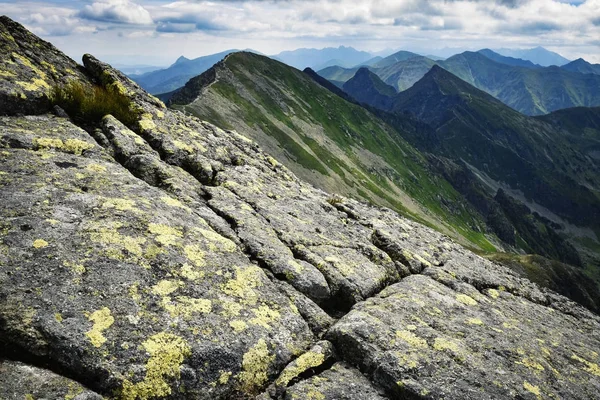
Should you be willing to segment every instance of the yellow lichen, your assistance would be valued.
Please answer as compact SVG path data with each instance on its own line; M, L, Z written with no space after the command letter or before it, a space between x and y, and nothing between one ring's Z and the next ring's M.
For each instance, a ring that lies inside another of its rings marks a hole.
M64 261L63 264L66 267L70 268L74 273L78 274L82 274L86 272L86 269L84 265L75 263L76 262Z
M258 309L252 309L252 311L255 315L255 318L250 319L249 322L254 325L262 326L266 329L271 329L271 326L269 324L279 319L281 314L278 311L274 310L269 307L265 305L261 305Z
M156 127L155 123L150 119L143 118L139 121L139 125L142 131L146 131L155 129Z
M307 393L307 400L325 400L326 398L326 396L322 393L314 389L310 389Z
M230 318L239 316L241 311L244 307L242 305L236 302L230 301L223 301L222 304L223 312L222 310L221 315L225 316Z
M537 396L541 396L541 392L538 386L535 386L526 381L524 381L523 386L526 390L536 395Z
M226 282L222 287L223 292L229 295L237 297L244 301L247 304L256 304L258 298L257 294L253 289L261 285L259 277L262 272L259 267L252 266L248 266L244 268L236 267L236 277Z
M183 150L189 153L194 153L195 151L195 149L190 145L184 142L177 140L173 140L173 143L176 148Z
M473 325L483 325L483 321L481 319L477 318L471 318L467 320L467 323Z
M494 289L488 289L488 295L493 298L496 299L500 296L499 291Z
M12 55L13 59L19 60L21 63L28 67L43 79L46 79L47 77L45 73L34 65L33 64L29 59L17 53L12 52Z
M180 275L185 278L192 281L195 281L201 278L205 275L205 271L201 271L186 263L182 266L180 271Z
M182 204L179 200L169 197L161 197L161 201L162 201L166 204L173 207L186 208L188 208L186 206Z
M103 208L112 209L116 209L122 211L129 211L133 210L136 203L132 200L117 198L107 198L102 205Z
M517 364L523 365L527 367L528 368L533 369L539 371L544 371L545 369L542 365L533 359L531 358L523 358L521 362L514 362Z
M43 248L48 246L49 244L48 242L42 239L36 239L33 243L33 247L36 248Z
M172 293L181 287L184 284L180 281L168 280L162 280L152 287L151 292L154 294L161 296L166 296Z
M586 360L574 354L571 357L571 358L584 364L585 366L584 370L596 376L600 376L600 367L599 365Z
M92 323L93 321L93 326L91 330L86 333L91 342L95 347L99 347L106 342L106 338L103 335L103 331L109 328L114 322L114 318L111 314L111 310L106 307L101 309L94 312L87 317Z
M83 151L90 149L94 147L94 145L84 141L77 139L67 139L64 143L64 149L68 152L77 155L81 155Z
M304 372L311 368L319 367L326 360L323 353L312 352L310 351L303 354L299 357L289 366L284 369L284 370L274 383L278 386L287 386L290 381Z
M477 305L477 301L476 301L471 297L467 295L461 293L461 294L456 295L456 300L466 305L472 306Z
M148 259L152 259L156 258L159 254L163 254L164 250L158 246L154 244L149 244L146 248L144 252L144 258Z
M102 173L107 171L107 168L103 166L98 164L92 163L93 164L88 164L85 168L86 170L91 172Z
M84 141L77 139L67 139L64 143L61 139L53 138L37 138L33 140L39 149L56 149L61 150L77 155L81 155L83 151L90 149L94 147L94 145Z
M198 245L194 244L192 245L188 245L184 247L184 251L188 259L194 264L198 267L204 267L206 264L204 252Z
M151 233L157 235L156 240L164 246L168 246L173 245L177 242L179 238L183 237L182 231L176 228L167 225L161 224L149 223L148 229Z
M219 384L223 385L227 384L232 374L232 372L228 371L224 372L222 372L218 380Z
M15 81L15 83L27 91L36 91L42 89L49 89L50 87L48 83L44 80L39 78L34 78L29 82L19 81Z
M434 349L439 351L448 350L452 351L452 352L456 353L460 352L458 344L453 341L441 337L437 337L434 341L434 346L433 344Z
M146 365L146 374L144 380L137 383L133 383L126 379L123 385L121 396L124 400L148 400L148 399L168 396L173 392L167 380L169 378L180 378L180 367L186 357L191 356L191 349L184 339L178 336L165 332L161 332L151 337L143 343L144 349L149 353L150 357Z
M199 232L208 240L214 245L210 249L214 251L231 252L236 251L236 246L234 242L224 237L213 231L208 230L204 229L200 229Z
M136 282L129 287L128 292L129 296L135 301L139 301L141 298L141 296L139 294L139 284L140 283Z
M238 320L234 320L229 323L229 324L236 333L238 333L242 332L248 328L248 326L244 321Z
M420 348L424 348L428 347L427 342L423 339L417 336L413 333L407 330L397 330L396 333L396 337L401 339L405 342L414 347Z
M274 361L275 355L270 354L265 340L261 338L258 342L243 355L242 362L242 371L239 375L239 379L243 391L249 394L256 394L258 390L268 381L268 372L270 364Z
M172 301L170 297L166 296L161 301L161 305L168 311L171 316L175 318L180 316L187 320L191 319L193 313L200 313L207 314L211 312L212 308L212 302L207 299L199 299L182 296L178 296L175 302Z
M60 323L62 323L63 319L62 315L59 313L55 313L54 316L55 320Z
M120 234L117 230L121 225L120 223L116 223L109 227L100 227L97 231L90 234L90 238L94 242L105 244L110 244L118 246L119 250L115 249L109 249L105 251L106 255L114 259L120 260L124 258L120 250L124 249L136 256L141 257L142 253L141 244L145 243L146 239L142 237L132 237Z

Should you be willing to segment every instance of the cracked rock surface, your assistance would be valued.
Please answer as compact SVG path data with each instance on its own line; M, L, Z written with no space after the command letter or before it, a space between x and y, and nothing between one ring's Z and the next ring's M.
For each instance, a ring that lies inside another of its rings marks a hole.
M0 294L0 382L25 367L32 383L55 375L83 393L121 399L198 399L259 398L263 399L504 398L548 398L587 399L600 397L600 318L580 306L466 250L443 235L387 210L333 197L301 181L247 138L170 110L111 67L86 54L79 78L84 83L120 87L140 113L136 125L128 126L107 115L95 129L85 131L66 118L50 115L44 101L28 97L16 108L1 106L0 117ZM40 41L17 24L2 16L0 42L28 61L10 66L12 74L26 79L42 67L46 53L58 72L76 64L49 45L33 57L27 50ZM15 393L0 393L7 398L51 398L67 395L40 384L33 393L19 387L3 385ZM0 73L0 99L18 89L13 76ZM7 35L20 40L15 48Z

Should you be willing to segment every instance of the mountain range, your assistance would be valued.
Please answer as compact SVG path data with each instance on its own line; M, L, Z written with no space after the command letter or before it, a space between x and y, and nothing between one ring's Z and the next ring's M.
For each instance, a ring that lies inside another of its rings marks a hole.
M422 56L410 57L389 65L383 61L384 68L368 67L387 84L395 87L396 91L403 91L410 87L427 73L433 65L438 65L476 87L487 92L511 107L528 115L539 115L564 108L579 106L600 106L600 76L589 72L596 71L598 66L583 61L575 61L562 67L542 67L523 60L502 56L488 49L477 52L465 52L437 62ZM317 72L340 87L357 72L357 68L347 69L340 67L330 67ZM393 55L387 58L394 59Z
M181 87L190 79L205 71L228 54L237 50L228 50L223 52L207 56L199 57L191 60L182 56L176 60L174 64L167 68L152 71L139 75L130 75L131 78L147 91L154 94L160 94L170 92Z
M531 49L509 49L505 48L497 49L496 52L504 56L522 59L530 61L541 66L563 66L571 61L556 53L539 46Z
M597 153L583 149L591 144L598 148L598 137L575 140L571 131L555 122L544 121L523 115L437 66L411 88L399 94L367 68L361 68L341 89L308 70L304 73L267 58L246 53L234 53L202 75L192 80L171 98L171 106L227 128L237 130L253 138L304 179L325 190L361 198L390 207L458 236L487 251L493 246L519 249L576 265L585 265L595 279L599 279L594 234L581 236L580 229L599 230L600 201L594 188L600 186L597 162L588 158ZM417 188L406 169L408 153L415 162L408 169L419 176ZM431 190L429 179L442 191L437 202ZM354 103L370 103L369 112L361 111ZM401 193L403 205L412 204L409 210L393 201ZM462 210L456 205L462 201L470 205ZM427 178L415 171L427 171Z

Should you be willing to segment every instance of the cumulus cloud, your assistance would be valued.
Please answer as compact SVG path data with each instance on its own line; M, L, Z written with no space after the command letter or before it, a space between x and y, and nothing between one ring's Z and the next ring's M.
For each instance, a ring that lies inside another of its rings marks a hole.
M98 21L106 22L143 25L146 24L152 24L153 20L149 12L142 6L129 0L101 0L85 6L77 15L81 18Z
M351 45L368 50L387 47L414 50L429 47L455 47L475 49L486 47L531 47L542 45L565 54L585 55L597 60L597 39L600 35L600 0L317 0L90 0L84 1L46 0L0 0L0 8L10 16L14 15L37 33L45 35L68 35L73 33L123 31L123 41L142 38L168 44L162 51L172 50L174 37L186 38L178 42L185 43L200 39L215 45L227 39L228 47L258 47L269 53L274 51L274 42L285 48L311 46ZM151 45L148 51L157 51Z

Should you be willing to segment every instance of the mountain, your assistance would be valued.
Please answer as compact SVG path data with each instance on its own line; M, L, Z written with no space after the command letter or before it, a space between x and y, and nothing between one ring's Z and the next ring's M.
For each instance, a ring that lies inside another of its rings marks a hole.
M494 50L498 53L504 56L517 58L530 61L534 64L546 67L549 66L561 66L571 62L559 54L548 50L542 47L535 47L537 48L525 49L507 49L505 48Z
M381 109L388 109L392 104L393 98L397 92L393 87L386 84L375 74L367 68L363 67L358 70L352 79L348 80L342 87L343 91L359 102L368 104Z
M600 76L570 72L557 67L552 67L532 69L512 66L495 62L482 54L473 52L465 52L438 63L444 68L467 82L492 95L509 106L528 115L536 115L545 114L559 109L580 106L600 106Z
M271 57L277 60L301 70L307 67L317 70L333 65L332 61L344 67L351 67L366 61L373 57L369 52L359 51L351 47L340 46L336 48L311 49L305 48L298 49L291 51L285 51Z
M403 91L410 87L427 73L436 62L427 57L417 56L388 66L377 70L374 72L386 83L392 86L398 91Z
M540 397L586 399L597 397L599 316L552 290L535 285L518 271L482 258L443 235L389 210L327 193L303 182L246 136L169 109L120 72L87 53L79 65L8 17L0 17L0 145L0 264L0 399L251 399L424 399L535 398ZM546 267L534 260L530 269ZM98 117L98 106L109 112Z
M354 66L356 68L364 66L372 66L376 63L384 59L380 56L376 56L372 58L358 64Z
M377 68L383 68L391 65L396 63L400 61L404 61L416 57L420 57L420 55L418 54L406 51L399 51L384 58L376 63L372 64L372 67Z
M482 54L488 58L499 63L514 66L534 69L541 67L535 64L530 61L517 58L503 56L489 49L483 49L478 51L478 53Z
M360 67L350 68L345 68L338 66L332 66L316 71L319 75L335 84L340 87L347 81L351 79L356 73Z
M541 115L560 109L581 106L591 107L600 105L600 76L584 74L557 67L537 67L526 61L495 55L486 50L476 52L465 52L437 62L422 56L411 57L405 52L400 52L397 57L404 56L409 58L378 69L376 64L369 68L387 84L392 86L398 91L406 90L425 75L433 65L438 65L476 87L487 92L511 107L528 115ZM332 67L319 71L320 75L332 81L340 87L355 74L356 69L346 69L339 67Z
M577 146L580 152L596 161L600 161L600 107L591 108L581 107L577 107L555 111L549 114L537 117L539 119L548 122L562 130L562 134L573 146Z
M458 206L463 200L443 179L427 170L428 162L392 129L359 106L348 102L324 88L307 75L275 60L246 53L234 53L202 75L193 79L170 99L172 107L194 115L228 129L235 129L255 140L300 177L325 190L345 195L350 195L390 207L433 225L454 236L466 237L475 245L491 250L493 246L482 233L483 225L478 214L465 205ZM361 68L359 74L372 74L365 68ZM391 94L396 93L392 87L384 88Z
M590 139L574 139L557 124L525 116L508 107L485 92L479 90L436 65L423 78L410 88L392 97L387 97L385 103L378 99L369 104L384 111L378 115L393 126L405 128L406 122L401 119L407 115L426 124L430 129L402 130L403 137L422 151L445 159L434 159L435 168L484 216L488 224L501 239L525 250L576 265L583 262L573 246L589 239L593 248L597 239L594 234L582 236L577 226L597 231L600 227L599 164L585 148L598 149L598 142ZM600 279L600 268L592 267L592 274ZM594 126L596 116L589 116L587 125ZM363 88L365 93L372 93L377 87L374 82L372 88ZM587 266L597 263L597 256L585 262ZM498 189L505 189L511 196L500 196ZM559 232L570 238L570 243L566 243ZM374 79L362 81L364 87ZM361 102L369 102L369 97L362 97ZM521 222L528 220L538 221L533 224ZM587 254L589 246L585 245L582 251ZM506 226L512 226L514 230L507 231Z
M438 66L434 66L428 74L411 88L397 95L391 111L410 113L434 128L438 139L435 147L428 149L435 153L464 161L475 169L494 186L508 184L512 190L522 191L529 204L533 201L565 219L580 226L600 227L600 201L597 190L600 186L599 166L588 158L583 156L556 127L518 113L486 93L477 89Z
M563 69L573 72L576 72L586 74L593 74L600 75L600 64L592 64L588 62L581 58L573 61L560 67Z
M131 78L143 88L153 94L160 94L170 92L181 87L191 78L200 74L205 71L228 54L237 50L228 50L223 52L206 56L199 57L191 60L182 56L176 60L176 62L168 68L150 72L140 75L132 75Z

